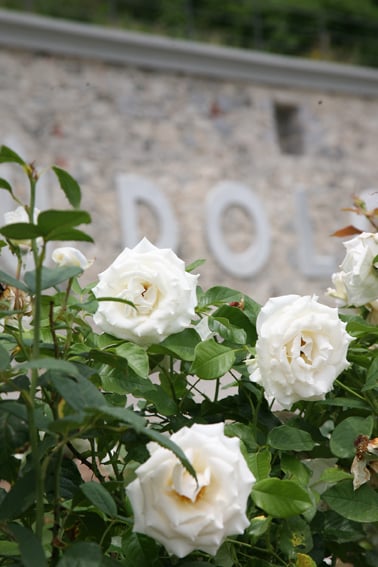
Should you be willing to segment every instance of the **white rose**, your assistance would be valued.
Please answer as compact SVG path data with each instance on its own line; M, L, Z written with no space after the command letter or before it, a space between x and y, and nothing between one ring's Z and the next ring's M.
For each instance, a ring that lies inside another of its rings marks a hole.
M367 233L365 232L344 243L347 253L341 265L341 277L346 290L348 305L361 306L378 299L378 273L377 266L374 266L374 259L378 254L378 233Z
M154 443L149 444L150 458L136 470L137 477L126 489L134 511L134 531L148 535L163 544L169 553L182 558L195 549L214 555L227 536L242 533L249 524L246 514L246 507L251 488L255 480L241 453L239 439L226 437L224 433L224 423L203 425L195 423L191 428L184 427L170 438L182 448L196 471L198 482L188 473L172 452Z
M189 326L195 314L194 310L197 303L196 290L197 276L186 272L184 263L171 249L158 249L145 238L133 249L126 248L106 270L99 275L99 282L93 291L97 298L108 297L124 299L133 303L135 307L116 301L107 301L99 302L99 306L93 321L104 331L117 337L144 345L161 342L164 338Z
M347 293L344 282L344 272L337 272L332 275L332 282L335 288L328 288L327 295L335 299L335 303L340 307L347 305L348 301Z
M4 219L5 225L20 223L30 223L30 220L28 214L23 206L18 206L15 210L4 213ZM21 251L24 253L28 252L32 246L32 241L28 239L20 240L12 239L11 241L15 246L19 246ZM40 212L38 209L34 209L34 223L36 223L38 216ZM42 241L42 238L37 238L37 244L40 245Z
M315 400L324 399L326 393L330 391L336 378L348 365L346 357L348 346L352 339L345 330L346 324L339 319L337 309L317 303L317 298L309 296L288 295L269 299L257 317L257 327L258 339L256 345L256 358L248 364L252 367L251 380L262 385L265 390L265 396L269 401L274 398L282 407L288 409L298 400Z
M84 254L76 248L72 247L59 247L54 250L52 254L52 260L60 267L68 267L72 266L79 267L83 270L85 270L91 266L94 260L88 260Z

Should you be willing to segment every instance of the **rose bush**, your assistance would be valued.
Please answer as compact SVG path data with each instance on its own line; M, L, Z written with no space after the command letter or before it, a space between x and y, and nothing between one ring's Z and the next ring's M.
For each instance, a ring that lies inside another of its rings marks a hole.
M156 444L149 444L150 458L136 470L137 478L128 486L127 491L135 514L134 531L149 535L162 543L169 552L179 557L184 557L194 550L199 549L214 556L227 536L243 533L249 522L246 516L247 502L254 479L240 451L238 439L225 437L224 432L224 424L195 424L189 428L182 428L170 438L185 452L191 462L197 475L197 480L187 471L172 453Z
M94 322L103 330L117 337L133 341L139 344L150 344L161 341L169 335L188 327L194 315L194 310L197 303L196 290L197 276L186 272L184 263L170 249L158 249L144 237L139 244L132 249L126 248L107 269L99 275L99 281L93 292L97 298L111 297L129 301L129 305L115 301L101 302L94 317Z
M286 296L271 299L262 307L244 293L219 285L203 291L191 271L201 264L200 260L188 267L170 250L160 250L145 240L122 253L94 284L83 285L80 276L89 264L79 250L59 245L52 267L46 250L52 243L91 242L93 238L81 227L90 223L90 214L80 209L81 189L70 174L53 165L52 171L71 208L35 212L39 171L8 147L0 147L0 162L23 169L29 190L26 219L0 227L0 251L7 246L14 255L13 270L0 270L0 561L1 567L200 567L323 567L345 561L356 567L374 567L378 564L377 419L378 336L375 301L356 307L345 294L345 313L321 304L312 297ZM359 266L376 237L363 237L349 260ZM0 177L0 185L19 206L20 200L9 182ZM369 258L369 291L375 286ZM360 277L361 294L366 292L366 280ZM334 275L340 295L344 283ZM364 272L350 265L345 273Z
M339 319L337 310L319 303L315 297L308 296L288 295L269 299L260 312L256 324L258 336L256 344L256 358L250 363L252 367L251 380L263 386L266 398L270 401L274 399L284 408L290 409L295 402L302 400L322 400L328 392L332 390L334 381L348 365L346 357L349 343L352 339L345 330L346 324Z

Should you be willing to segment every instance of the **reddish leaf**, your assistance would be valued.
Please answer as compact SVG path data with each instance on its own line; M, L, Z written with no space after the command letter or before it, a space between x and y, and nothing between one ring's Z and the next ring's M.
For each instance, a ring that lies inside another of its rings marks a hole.
M331 234L331 236L342 237L354 235L363 233L362 232L362 231L352 225L348 225L348 226L338 230Z

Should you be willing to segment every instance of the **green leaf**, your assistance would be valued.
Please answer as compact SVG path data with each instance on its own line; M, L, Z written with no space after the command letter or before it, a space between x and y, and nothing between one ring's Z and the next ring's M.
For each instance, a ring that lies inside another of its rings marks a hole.
M81 199L81 192L80 187L77 181L66 171L56 166L53 166L52 169L56 175L60 184L61 189L63 190L67 199L72 206L77 209L80 205Z
M18 154L8 147L4 145L2 145L0 149L0 163L9 163L13 162L18 164L24 167L27 165L24 161Z
M220 286L215 286L210 288L205 292L201 298L201 306L208 305L221 305L226 303L230 303L236 301L241 301L243 298L243 294L239 291L226 287Z
M152 403L155 407L157 412L166 416L170 416L176 414L178 409L176 403L172 398L161 386L155 385L151 385L152 387L144 393L144 397L146 401Z
M234 423L226 423L224 429L225 435L232 437L238 437L249 451L255 452L259 449L255 437L256 433L251 426L243 423L232 422ZM238 401L232 403L238 405ZM236 400L238 398L233 398Z
M321 475L319 480L322 482L331 483L335 483L344 480L352 478L353 475L339 468L334 466L335 467L330 467L324 470Z
M129 531L122 539L122 551L126 558L130 559L126 561L133 567L151 567L157 563L158 551L157 545L153 539L141 534L137 534Z
M108 405L103 404L96 407L96 412L100 413L116 420L129 424L136 432L141 433L141 432L145 433L145 419L133 411L127 408L115 407Z
M29 441L29 428L24 416L20 417L8 411L9 405L6 401L0 404L0 461L4 462L9 456L21 450ZM25 409L20 403L14 401L14 405L18 405Z
M259 481L268 478L271 471L271 454L268 448L263 448L255 453L248 455L248 463L251 470L257 481Z
M13 535L18 543L21 555L22 563L24 567L47 567L47 562L41 542L39 540L31 530L19 524L12 523L8 527L9 530Z
M187 266L186 267L186 272L191 272L195 270L197 268L205 263L207 261L204 259L198 259Z
M132 370L139 376L144 378L148 376L149 370L149 361L148 356L145 349L133 343L123 343L115 349L116 354L125 359Z
M370 436L372 432L374 424L374 420L372 416L366 418L355 416L350 416L337 425L332 433L330 440L330 448L333 454L340 458L349 458L354 456L355 452L355 448L354 443L359 434Z
M169 336L163 341L157 345L152 345L149 349L149 353L157 353L170 354L175 356L181 360L192 362L194 359L194 352L196 345L200 342L200 338L197 332L191 328L187 328L180 332Z
M255 323L258 314L260 310L260 305L246 295L236 290L227 287L219 286L214 286L199 296L199 309L211 305L219 306L227 304L229 305L235 302L239 302L244 303L244 310L239 310L245 314L252 323Z
M195 347L194 360L191 367L190 372L203 379L215 379L220 377L227 373L231 368L235 360L235 354L234 350L216 342L212 339L201 342Z
M234 326L244 330L246 334L246 342L251 345L255 344L257 336L255 324L253 323L243 310L237 307L233 307L228 305L223 305L216 310L213 314L213 317L219 318L224 318L228 319L230 323ZM244 342L239 344L245 344Z
M289 518L281 524L278 535L279 546L285 555L291 557L295 557L298 552L307 552L311 550L313 546L313 542L310 527L306 521L299 517L292 517L294 518Z
M86 211L76 210L61 210L49 209L40 213L38 217L38 226L44 236L48 236L52 232L64 227L65 229L75 227L82 224L88 224L92 221L90 215Z
M77 266L69 266L65 267L58 267L52 268L42 267L42 290L50 288L58 285L68 280L73 277L77 276L82 273L83 270ZM36 275L35 271L36 270L25 272L24 278L25 282L33 294L36 290L36 281L35 283Z
M297 456L292 455L287 453L283 453L281 457L281 467L282 471L286 474L289 480L294 480L298 482L301 486L307 486L309 480L311 476L311 472L307 466L298 460Z
M275 478L270 478L257 482L252 489L252 497L256 505L272 516L280 518L285 518L303 513L313 505L310 497L306 491L300 485L293 481L289 480L282 480Z
M75 364L65 360L57 359L49 357L35 359L24 363L19 365L19 369L38 369L55 370L59 371L60 377L71 376L81 380L82 377L78 368Z
M90 242L94 242L93 238L87 234L80 230L68 227L64 227L59 227L49 233L45 238L46 241L71 241Z
M36 225L31 223L21 222L17 222L19 223L14 223L3 226L0 230L0 233L8 239L17 240L24 240L33 239L42 236L41 229Z
M214 332L218 334L223 338L228 341L242 345L246 344L247 340L247 336L246 332L242 329L234 325L232 325L228 319L224 317L219 317L209 316L208 321L209 329Z
M297 553L295 567L317 567L316 563L315 562L312 558L312 557L306 554L301 553Z
M79 373L72 377L72 373L68 372L66 373L63 368L63 371L55 370L49 372L49 379L53 387L72 408L79 411L83 409L92 408L96 408L104 405L105 400L104 397L94 384L93 384L86 378ZM55 360L57 363L66 361ZM75 369L77 373L79 371Z
M367 372L365 385L362 388L362 392L367 391L376 388L378 385L378 356L375 356Z
M288 425L282 425L271 430L268 436L268 443L273 447L280 450L289 451L309 451L314 448L315 444L308 432L304 431Z
M6 370L10 362L10 357L7 350L4 347L0 345L0 370Z
M11 556L16 556L20 554L19 548L18 544L14 541L10 541L0 540L0 557L3 558Z
M353 317L348 320L346 330L347 328L348 333L355 337L360 338L367 335L378 335L378 327L375 325L369 323L361 317Z
M10 491L5 496L0 505L0 520L9 520L15 518L27 510L34 500L35 494L35 480L34 471L31 470L17 480Z
M94 506L107 515L114 518L117 514L117 507L115 502L113 498L103 485L96 482L87 482L80 486L81 490L88 499Z
M251 519L250 525L247 529L247 534L257 539L263 535L269 528L271 524L271 518L261 515L255 517Z
M58 563L56 567L103 567L103 555L100 547L97 543L80 541L82 542L77 542L70 546L65 552L63 556Z
M336 398L328 398L330 399L316 401L317 406L318 405L333 406L346 408L357 409L359 408L364 409L370 409L368 403L360 399L354 398L338 397Z
M22 282L19 280L0 270L0 281L3 283L21 290L25 292L29 291L28 287Z
M322 496L325 501L335 512L348 519L356 522L369 523L378 521L378 493L366 484L363 485L354 492L352 480L347 480L339 483L328 489Z
M7 190L13 197L13 191L11 186L9 182L3 178L0 178L0 189L4 189Z

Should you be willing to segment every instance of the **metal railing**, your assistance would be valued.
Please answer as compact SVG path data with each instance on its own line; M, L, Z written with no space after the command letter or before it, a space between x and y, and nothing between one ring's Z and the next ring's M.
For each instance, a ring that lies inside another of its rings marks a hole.
M378 6L373 13L348 11L329 7L325 9L307 7L303 4L299 7L281 0L236 0L232 2L213 2L197 0L67 0L60 2L53 0L0 0L0 7L31 12L54 17L155 33L172 37L202 41L274 53L305 56L310 58L335 60L378 67Z
M269 54L249 50L222 47L196 42L116 29L108 27L84 24L32 14L0 9L0 46L6 49L15 48L44 53L95 59L113 63L205 76L226 80L246 81L257 84L263 84L293 88L304 88L319 92L333 91L365 96L378 96L378 69L318 61L310 61L303 58Z

